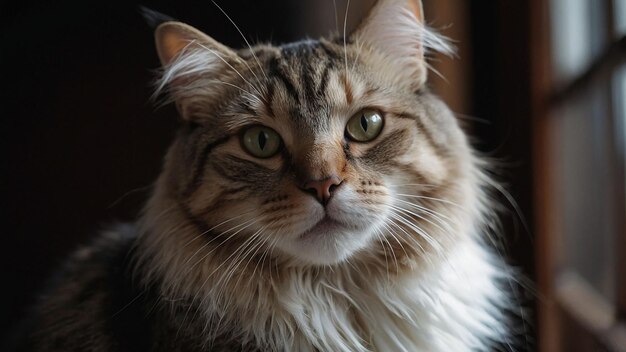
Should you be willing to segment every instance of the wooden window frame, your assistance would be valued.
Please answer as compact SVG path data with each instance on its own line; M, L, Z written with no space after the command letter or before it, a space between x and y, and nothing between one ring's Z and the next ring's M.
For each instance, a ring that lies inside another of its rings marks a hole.
M554 123L550 115L554 108L571 99L593 83L611 76L615 69L626 64L626 35L615 41L613 0L603 0L608 22L607 38L609 45L602 54L598 56L586 70L562 87L556 90L552 70L551 42L549 37L550 21L549 3L543 0L531 0L531 73L533 125L533 149L535 192L535 231L537 238L536 246L538 273L537 278L540 295L538 299L538 346L540 351L566 351L575 346L576 350L626 351L626 185L624 155L619 153L616 146L624 146L626 141L616 139L624 136L609 135L613 153L610 157L615 162L613 179L618 180L612 206L619 221L615 248L617 289L615 302L608 302L584 281L574 276L558 272L563 260L559 257L557 236L563 227L557 221L560 213L550 205L550 200L554 195L550 175L552 163L548 151L550 147L549 132ZM614 96L610 95L609 111L611 126L615 126Z

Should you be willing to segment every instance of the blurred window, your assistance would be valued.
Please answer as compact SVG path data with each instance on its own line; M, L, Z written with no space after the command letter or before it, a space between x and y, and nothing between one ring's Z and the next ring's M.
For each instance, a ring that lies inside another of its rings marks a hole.
M553 35L553 59L555 79L559 81L564 81L583 72L602 49L603 37L601 31L602 27L593 25L601 21L601 13L599 9L600 1L590 0L551 0L550 12L554 15L551 22Z
M607 112L608 108L606 89L600 86L592 86L578 98L563 103L553 111L555 127L552 132L555 178L555 191L559 196L554 200L556 208L561 209L562 239L561 254L563 258L563 270L575 272L609 301L615 298L615 255L613 251L615 247L615 222L611 199L614 192L612 188L614 182L610 157L611 153L611 138L607 138L612 132Z
M562 312L561 323L562 350L583 350L580 343L583 335L596 342L594 349L605 351L622 351L626 343L624 319L626 315L626 175L624 168L626 157L626 0L551 0L549 7L549 27L551 31L551 85L553 93L548 97L550 121L547 125L550 194L549 207L554 225L551 234L554 238L549 252L553 254L556 272L553 280L556 298Z
M614 110L616 118L616 127L615 132L618 143L618 149L619 157L626 162L626 64L622 64L620 68L616 72L613 82L613 94ZM626 6L625 4L624 11L626 14ZM626 0L622 2L626 4ZM626 193L624 195L626 198Z
M626 35L626 1L622 0L613 0L614 4L613 5L614 9L613 10L615 17L614 16L615 28L615 36L618 37Z

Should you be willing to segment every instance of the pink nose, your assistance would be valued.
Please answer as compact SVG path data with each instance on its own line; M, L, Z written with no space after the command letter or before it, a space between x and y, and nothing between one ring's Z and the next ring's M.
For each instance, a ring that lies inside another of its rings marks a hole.
M317 199L321 204L326 205L330 199L334 190L343 182L338 176L334 175L320 180L311 180L306 182L303 187L304 190L316 196Z

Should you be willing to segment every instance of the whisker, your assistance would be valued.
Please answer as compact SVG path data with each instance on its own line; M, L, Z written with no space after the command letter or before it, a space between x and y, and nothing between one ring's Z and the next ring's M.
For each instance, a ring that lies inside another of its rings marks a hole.
M210 52L216 56L230 68L245 82L249 85L262 97L263 95L259 90L258 88L245 78L245 77L220 55L215 51L202 44L197 42L198 41L192 41L190 44L195 42L195 44Z
M397 257L394 250L393 251L393 247L389 241L386 237L383 237L384 242L388 245L389 249L394 261L396 269L396 273L399 272L399 265Z
M518 204L513 197L506 189L496 182L487 177L484 177L485 181L492 187L494 188L504 196L514 209L524 228L527 234L531 234L530 229L525 217L524 216L521 209Z
M418 253L426 254L427 253L426 249L422 245L422 244L417 241L412 234L408 233L406 229L401 226L393 221L388 223L399 229L402 233L397 233L393 231L389 225L386 225L388 230L392 233L399 235L404 239L411 242L405 242L405 244L409 246L414 251ZM427 256L422 257L430 264L433 265L432 259Z
M413 241L416 246L417 244L419 251L416 252L422 251L420 252L425 253L427 253L425 249L419 242L414 239L412 235L407 232L403 227L392 221L390 224L398 228L401 232L407 236L407 238ZM393 232L391 228L390 228L388 224L386 224L388 231ZM416 248L411 245L412 244L406 243L409 245L415 250Z
M219 80L213 79L208 80L203 80L201 84L188 84L184 87L177 88L177 92L182 93L189 92L193 92L197 93L203 91L210 91L213 89L211 86L207 86L206 83L212 83L223 84L237 89L246 94L245 97L249 99L258 103L264 103L259 96L245 89L240 86L227 82ZM168 103L168 101L164 101L162 104Z
M343 39L345 66L346 76L348 73L348 63L347 54L346 35L346 31L347 21L349 10L350 4L350 0L348 0L347 3L346 10L344 18L343 31Z
M209 274L200 286L196 291L192 300L190 307L191 308L194 304L197 299L199 294L204 288L206 284L216 272L224 266L234 255L238 256L244 246L243 245L229 255L220 265ZM243 229L241 229L230 236L219 245L201 259L195 265L201 261L212 252L234 236ZM188 310L183 319L183 323L187 317L189 310ZM206 298L206 297L201 301L199 306L202 306ZM249 241L253 236L245 240L244 244ZM197 314L197 310L192 318L193 320Z
M437 250L442 250L441 246L436 240L417 225L413 223L401 214L395 211L390 215L395 219L407 226L418 234L428 242L432 246Z
M196 236L195 236L182 247L185 248L194 241L212 231L218 227L229 222L242 217L251 213L253 213L253 211L249 211L249 212L244 213L234 217L228 219L223 221L212 227L202 232ZM228 230L225 231L227 232L231 230L232 228Z
M388 232L400 246L404 253L406 257L410 257L409 256L406 250L401 242L396 236L396 235L387 224L385 224L386 228L387 228Z
M217 249L240 232L251 225L257 222L256 219L252 219L242 224L247 224L242 228L237 231L231 235L223 241L216 247L210 251L196 262L193 266L186 271L188 275L191 269L204 260L208 256ZM211 275L209 275L203 282L197 290L193 297L191 302L183 318L181 325L182 326L186 320L191 309L194 305L198 295L202 290L209 279L210 279ZM234 227L228 230L229 231L237 227ZM200 309L199 305L196 310ZM224 264L222 263L218 268ZM240 224L236 226L243 225ZM237 251L234 252L237 253Z
M229 265L224 271L226 274L221 276L214 286L223 288L214 295L216 301L219 301L225 292L228 284L240 267L246 268L256 253L262 246L267 239L258 242L257 239L262 237L263 229L266 227L263 227L250 237L241 248L240 254L233 259ZM244 275L240 275L234 286L236 287ZM230 303L231 299L230 298L224 303L227 307ZM248 261L242 266L243 262L249 257Z
M247 240L248 244L243 243L245 244L240 247L247 248L244 253L242 253L241 259L237 258L233 259L233 263L235 263L233 270L226 270L231 272L225 278L218 280L218 284L223 280L226 282L230 280L229 277L233 275L235 271L243 260L259 245L263 243L263 241L255 243L256 239L262 237L264 230L270 225L265 225L258 230ZM229 268L230 269L230 265Z
M457 221L441 213L423 206L397 198L393 199L411 207L419 210L426 214L432 216L436 220L443 226L447 227L447 231L454 231L454 229L449 222L454 223L458 225ZM404 209L409 212L413 215L422 219L436 226L436 224L434 224L427 219L417 214L411 212L408 209Z
M445 226L452 230L450 223L459 225L459 221L434 210L424 206L409 202L398 199L398 200L431 216L440 223Z
M257 238L263 238L261 241L260 241L254 246L243 256L242 261L249 255L247 262L243 266L243 268L247 268L250 262L265 245L269 242L270 238L266 236L264 238L263 237L265 234L261 230ZM235 282L234 286L237 287L243 276L240 276L238 280ZM254 274L258 265L258 260L253 273L250 277L252 279L254 278ZM264 230L272 224L267 224L263 229ZM249 254L253 249L254 251L250 256ZM236 267L232 270L234 271L238 268ZM227 279L226 282L231 279Z
M110 209L114 207L121 202L127 197L132 194L148 190L152 187L153 187L153 184L148 184L150 185L147 185L130 190L125 193L113 202L106 209Z
M404 208L393 205L389 205L389 206L406 214L415 216L419 219L423 220L434 226L445 233L449 234L448 230L446 230L439 225L422 216Z
M447 84L449 84L449 82L447 78L441 73L431 65L427 63L426 65L427 69L434 73Z
M456 206L460 208L464 209L464 207L457 203L447 200L439 198L432 197L419 195L407 194L403 194L399 193L396 195L408 197L425 199L434 201L438 201L444 203L445 203Z
M377 239L381 245L381 249L382 248L385 260L385 266L387 273L387 280L389 284L391 282L390 277L389 271L388 269L389 265L387 255L387 251L386 251L384 242L382 241L383 235L377 228L375 232Z
M239 233L255 223L258 222L256 219L252 219L248 221L243 224L247 224L233 233L223 241L216 246L216 247L212 249L208 252L193 265L188 269L188 273L189 272L197 265L205 259L212 253L214 252ZM217 236L216 238L220 237L221 239L221 236ZM239 227L240 225L236 226Z
M265 250L262 256L261 257L260 261L257 261L257 263L251 275L252 279L253 278L260 263L262 268L264 264L270 249L271 248L277 244L279 239L280 238L276 237L271 240L271 241ZM274 234L281 231L282 229L282 225L278 230L274 231ZM271 239L271 235L266 238ZM271 274L271 269L270 271L270 276ZM270 282L271 280L271 275L270 277Z
M184 265L186 265L201 251L208 246L214 241L233 230L234 230L244 225L244 227L232 235L235 235L248 226L245 226L255 221L251 219L236 225L232 227L227 230L220 232L220 234L215 236L215 237L208 241L194 252L194 254L188 258ZM197 236L188 243L190 243L201 236L209 232L221 224L219 224ZM206 256L201 259L202 261ZM221 245L221 244L217 246L219 247ZM194 267L192 266L190 270Z
M261 72L264 76L267 81L269 79L268 78L261 65L249 42L240 29L227 13L213 0L211 0L214 5L220 10L233 25L239 33L245 42L254 58ZM247 63L246 64L257 80L259 80L255 73L254 72Z
M417 186L427 188L441 188L441 186L432 184L428 184L412 183L409 183L405 184L396 184L395 186L399 187L406 186Z
M361 53L364 42L365 41L361 41L358 43L357 50L357 54L353 62L352 67L352 69L353 71L357 63Z
M227 283L231 280L233 276L238 270L241 265L249 255L249 259L243 267L246 268L259 250L266 244L269 238L267 237L260 241L256 240L263 237L263 233L273 222L262 227L258 230L249 238L245 242L237 251L239 253L231 262L227 268L222 270L228 274L222 276L214 285L219 289L214 295L216 301L219 301L225 292ZM234 286L237 287L240 281L243 276L240 276ZM230 305L232 297L225 302L226 306Z
M256 100L256 102L262 104L263 102L262 98L255 94L237 85L219 80L210 80L207 82L211 82L223 84L237 89L243 92L248 94L248 95ZM193 89L197 91L199 89L195 87Z
M479 123L486 125L492 125L492 123L490 120L484 119L474 116L471 115L458 112L454 112L454 115L458 118L464 120L466 120Z

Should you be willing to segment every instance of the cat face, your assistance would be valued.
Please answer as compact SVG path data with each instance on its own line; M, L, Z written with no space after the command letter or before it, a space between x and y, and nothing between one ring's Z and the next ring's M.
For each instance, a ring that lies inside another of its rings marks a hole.
M165 168L169 192L207 241L224 244L219 250L246 251L251 257L260 254L276 256L294 263L320 265L329 265L360 257L387 257L388 250L395 258L418 256L437 251L453 238L454 219L463 215L462 204L469 191L468 161L471 157L464 137L451 113L425 86L426 66L423 57L429 34L421 24L421 9L412 1L386 0L378 3L364 22L349 38L309 40L278 47L259 46L236 52L189 27L178 23L166 23L157 30L157 45L166 69L160 87L166 87L186 122L169 153Z

